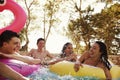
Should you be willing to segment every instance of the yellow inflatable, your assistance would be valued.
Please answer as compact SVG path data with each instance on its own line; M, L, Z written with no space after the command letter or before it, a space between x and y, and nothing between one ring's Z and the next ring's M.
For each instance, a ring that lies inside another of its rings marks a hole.
M53 65L50 65L49 67L50 71L62 76L64 75L68 75L77 76L83 77L87 76L94 77L102 79L105 79L106 78L104 72L101 68L96 67L83 64L83 67L80 67L80 70L77 72L75 72L73 66L74 68L74 63L73 62L63 61L58 63L57 63ZM119 67L115 65L115 66L112 67L110 73L111 71L112 77L113 79L117 79L120 78L120 67Z

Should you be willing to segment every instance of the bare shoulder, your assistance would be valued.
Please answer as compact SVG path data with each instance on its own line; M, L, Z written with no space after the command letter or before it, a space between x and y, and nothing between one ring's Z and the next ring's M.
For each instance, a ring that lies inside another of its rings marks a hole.
M34 52L38 50L36 49L31 49L30 52Z
M28 53L28 55L32 55L36 50L37 52L37 49L31 49Z

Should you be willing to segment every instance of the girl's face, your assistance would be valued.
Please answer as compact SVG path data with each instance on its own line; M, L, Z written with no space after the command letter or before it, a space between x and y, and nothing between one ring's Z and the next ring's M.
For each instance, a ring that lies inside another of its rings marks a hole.
M95 43L94 43L90 49L90 52L93 54L101 54L100 51L100 49L99 44Z
M73 50L72 44L68 44L70 45L67 45L66 49L64 50L65 54L70 54L74 51Z

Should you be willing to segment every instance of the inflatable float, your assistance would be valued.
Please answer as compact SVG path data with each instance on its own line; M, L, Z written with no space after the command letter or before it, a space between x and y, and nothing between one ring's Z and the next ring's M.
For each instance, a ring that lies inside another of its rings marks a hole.
M17 4L17 3L12 0L1 0L4 2L2 3L1 1L0 8L0 12L5 11L3 10L8 10L12 12L14 14L14 18L15 18L11 24L7 26L3 27L5 28L0 29L0 35L3 31L7 30L11 30L18 33L19 32L21 31L24 26L26 22L27 17L25 12L21 7L21 6Z
M27 76L31 74L35 71L37 71L40 67L40 65L30 65L21 61L16 60L12 59L0 59L0 62L2 62L6 64L16 71L24 76ZM5 79L1 79L4 77L0 77L0 80L4 80Z
M75 72L73 66L74 68L74 63L73 62L63 61L61 62L59 62L53 65L50 65L49 67L50 71L57 74L62 76L67 75L71 75L77 77L84 77L88 76L89 77L93 77L101 79L105 80L104 79L106 78L103 70L100 68L88 65L83 64L83 67L80 67L80 70L77 72ZM117 80L120 79L120 67L119 67L115 65L113 66L112 67L110 71L112 76L112 78L116 80L117 78Z

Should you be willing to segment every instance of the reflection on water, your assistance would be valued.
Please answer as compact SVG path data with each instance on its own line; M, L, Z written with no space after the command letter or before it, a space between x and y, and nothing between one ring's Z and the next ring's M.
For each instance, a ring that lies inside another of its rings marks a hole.
M40 69L36 71L32 74L29 76L27 76L35 80L101 80L96 78L90 77L73 77L69 75L61 76L58 75L54 73L50 72L48 68L40 68Z

